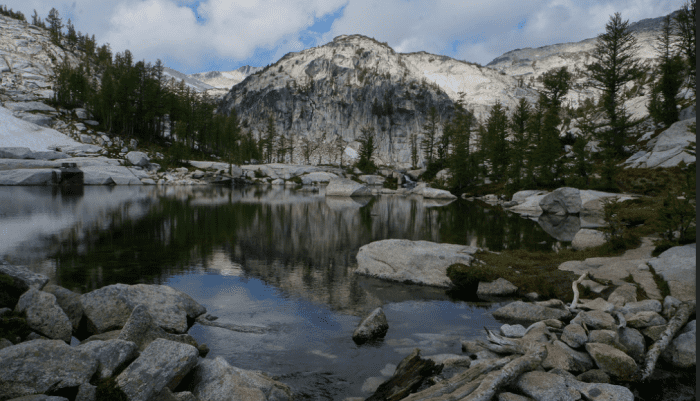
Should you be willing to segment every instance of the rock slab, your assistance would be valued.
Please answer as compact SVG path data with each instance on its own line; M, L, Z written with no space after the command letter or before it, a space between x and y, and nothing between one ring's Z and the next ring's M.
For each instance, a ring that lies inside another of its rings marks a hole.
M357 255L358 268L355 273L392 281L405 282L448 288L452 286L452 281L447 277L446 270L450 265L458 263L469 265L473 259L473 254L479 249L475 247L450 244L441 244L425 241L416 241L392 239L388 240L376 241L361 247Z
M130 401L147 401L157 394L164 388L174 389L188 372L197 365L198 353L196 348L192 346L162 339L157 339L151 343L141 355L128 366L116 379L116 383L127 396Z

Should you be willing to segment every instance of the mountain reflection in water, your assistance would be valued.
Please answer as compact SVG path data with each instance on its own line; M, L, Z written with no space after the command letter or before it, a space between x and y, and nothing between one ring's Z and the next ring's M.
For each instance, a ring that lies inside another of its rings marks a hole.
M353 274L358 249L369 242L392 238L474 245L496 251L508 248L550 249L558 243L534 221L462 200L449 203L413 197L386 196L352 199L334 198L277 187L256 187L240 189L208 187L83 187L80 191L4 187L0 191L0 249L0 257L50 276L52 282L81 293L115 283L164 283L187 293L225 324L267 326L266 334L247 334L196 324L188 331L198 342L210 345L209 359L220 355L236 367L266 371L278 376L306 399L342 399L349 396L368 396L368 386L418 346L424 355L461 352L459 339L483 337L483 327L496 329L499 325L489 313L499 305L452 300L439 288L394 283ZM350 338L361 317L378 306L383 307L391 329L379 344L357 347Z

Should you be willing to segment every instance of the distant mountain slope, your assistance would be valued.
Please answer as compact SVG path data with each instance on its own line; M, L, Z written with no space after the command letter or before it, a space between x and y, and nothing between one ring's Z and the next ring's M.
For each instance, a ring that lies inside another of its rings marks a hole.
M327 141L338 137L353 144L363 127L368 127L377 133L379 159L388 164L407 166L410 159L409 139L413 134L420 135L429 107L435 106L443 123L451 116L459 92L465 92L468 107L483 118L496 100L513 107L521 96L534 100L537 94L531 89L517 87L516 79L487 68L446 57L424 53L399 54L386 44L361 35L342 35L325 45L286 55L274 64L252 75L233 87L223 99L219 112L229 113L234 107L244 123L256 136L260 135L267 117L272 114L276 122L277 130L297 140L305 137L318 142L325 136Z
M221 89L229 89L233 86L243 81L246 77L263 69L263 67L243 66L235 70L229 71L212 71L192 74L188 75L190 77L213 87Z
M166 80L173 78L178 82L183 80L187 86L199 92L203 92L214 88L214 86L207 84L192 77L167 67L164 67L163 71L163 75L166 76Z

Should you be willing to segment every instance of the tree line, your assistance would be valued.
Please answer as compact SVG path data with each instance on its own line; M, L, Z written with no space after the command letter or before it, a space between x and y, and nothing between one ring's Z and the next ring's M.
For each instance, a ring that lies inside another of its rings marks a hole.
M674 18L667 16L657 40L657 65L654 71L646 71L636 54L639 47L627 21L623 21L619 12L611 16L604 33L599 36L592 54L593 61L584 72L590 83L600 94L598 102L588 99L576 110L563 106L562 101L573 85L573 74L565 67L548 71L539 78L542 84L538 100L533 104L522 98L511 114L500 102L495 104L484 122L480 123L468 109L462 97L456 104L453 118L444 124L442 135L438 135L440 121L434 108L428 112L420 142L415 134L409 138L412 165L416 168L422 156L427 169L426 174L430 179L440 169L449 167L453 178L443 184L457 194L473 186L482 177L487 177L492 183L504 186L510 193L526 188L553 188L566 185L582 188L595 187L599 189L616 190L614 178L619 170L618 164L627 156L625 148L634 127L642 121L635 120L625 108L626 85L631 82L643 82L651 75L649 115L658 128L668 127L679 119L679 102L682 89L695 91L695 0L685 4ZM560 135L563 124L569 125L573 121L580 131L578 137ZM587 145L589 140L597 140L599 151L595 155ZM593 179L593 159L599 162L599 178ZM562 157L567 152L569 159Z
M91 39L86 35L71 34L70 23L67 33L62 32L63 25L56 10L52 9L47 18L49 32L65 50L81 50L83 55L77 65L73 65L66 58L53 69L54 100L57 104L67 108L83 107L88 110L99 123L99 128L111 133L137 139L144 142L169 141L180 159L186 158L192 149L208 153L215 153L227 161L238 163L262 158L258 141L249 132L243 132L234 109L229 115L215 114L216 103L205 94L197 93L182 81L176 82L174 78L167 80L162 62L158 59L155 64L135 60L129 50L112 55L109 45L95 46L94 35ZM46 24L36 17L39 24Z

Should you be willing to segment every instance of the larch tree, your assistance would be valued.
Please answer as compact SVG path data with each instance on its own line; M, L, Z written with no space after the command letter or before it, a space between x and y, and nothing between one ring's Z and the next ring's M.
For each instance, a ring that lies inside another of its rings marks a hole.
M636 123L625 109L623 96L625 85L636 78L639 74L639 62L636 56L638 49L637 40L629 28L629 20L623 21L620 13L615 13L606 25L606 31L598 36L596 45L591 54L595 61L586 67L592 86L601 91L601 106L607 120L605 129L601 130L601 143L608 153L607 158L616 158L624 154L623 146L630 130Z
M657 45L656 50L658 54L659 65L658 66L658 79L653 83L648 106L649 113L655 123L662 124L667 127L677 121L679 117L678 104L678 96L684 81L685 63L681 55L675 51L673 44L673 29L670 16L666 16L664 20L660 34L657 37Z

